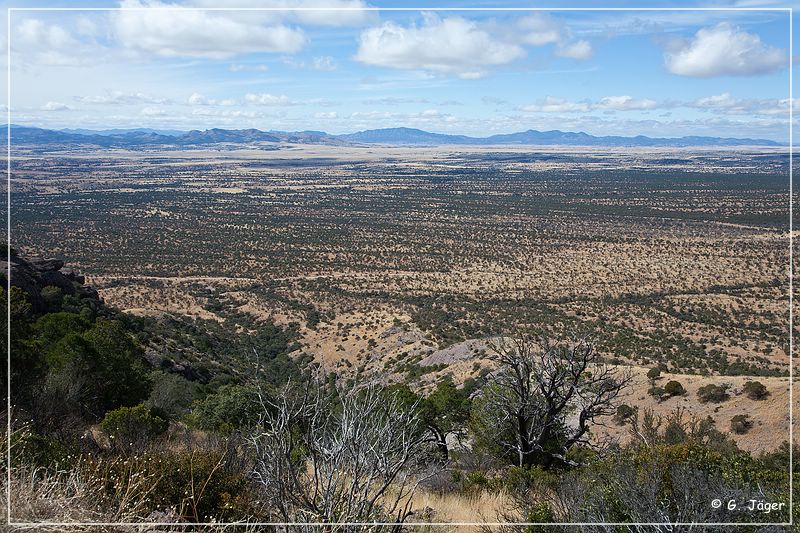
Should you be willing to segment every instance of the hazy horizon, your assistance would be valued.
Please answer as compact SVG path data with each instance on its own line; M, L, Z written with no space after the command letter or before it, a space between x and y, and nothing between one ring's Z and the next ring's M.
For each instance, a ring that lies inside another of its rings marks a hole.
M248 11L209 11L206 0L171 2L124 0L118 3L88 2L86 8L113 8L99 11L11 11L11 121L49 128L257 129L288 131L321 130L334 134L401 126L448 134L484 136L530 130L582 131L594 135L677 137L691 135L788 140L789 103L788 11L735 10L741 2L716 2L723 11L638 11L636 2L615 2L631 11L593 11L591 2L575 2L589 10L461 11L453 1L440 6L451 11L392 11L389 2L359 0L295 1L274 3L280 10L257 9ZM41 1L35 7L61 6L58 2ZM684 1L680 7L697 8L698 4Z
M34 128L51 131L80 135L86 132L101 134L112 131L121 133L141 131L146 131L169 135L179 135L197 131L203 132L215 130L230 131L240 131L255 130L267 133L307 133L314 132L335 137L375 131L390 130L401 130L416 131L429 134L463 137L474 139L485 139L493 136L525 133L530 131L542 133L558 132L568 134L585 134L591 137L599 138L610 137L633 138L639 137L673 139L679 139L689 137L702 137L726 139L746 139L770 141L782 145L788 145L788 140L784 140L765 137L727 136L710 134L704 135L642 135L638 134L620 135L611 135L597 134L586 131L573 131L556 129L546 130L538 130L533 128L515 131L471 134L465 133L432 130L402 126L389 126L334 133L324 130L319 127L301 130L264 129L252 127L206 127L186 129L166 128L155 126L107 127L100 126L91 128L75 127L48 127L44 125L12 123L12 127ZM0 129L6 129L8 124L0 124Z

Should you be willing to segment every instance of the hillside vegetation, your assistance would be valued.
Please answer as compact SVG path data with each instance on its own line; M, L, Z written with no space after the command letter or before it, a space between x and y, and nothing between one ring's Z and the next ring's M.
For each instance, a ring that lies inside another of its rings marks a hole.
M660 415L620 401L634 376L625 368L604 363L588 337L552 340L525 332L495 338L487 350L495 365L492 371L459 387L447 378L426 389L376 382L348 382L312 361L297 357L296 328L266 323L251 324L252 331L238 335L183 318L168 321L122 314L102 302L81 276L58 261L25 259L12 250L12 288L1 297L10 300L12 335L12 399L11 472L12 516L15 521L231 522L447 522L451 521L574 522L727 521L731 511L710 506L711 495L745 504L750 501L785 503L788 497L788 447L756 456L740 450L722 427L678 409ZM591 437L602 417L610 417L629 434L626 445L601 446ZM737 514L737 522L788 521L787 507ZM176 362L169 353L213 353L217 366L193 366ZM750 384L746 392L757 401L768 392ZM688 391L667 386L665 394L682 395ZM733 432L747 427L746 419Z

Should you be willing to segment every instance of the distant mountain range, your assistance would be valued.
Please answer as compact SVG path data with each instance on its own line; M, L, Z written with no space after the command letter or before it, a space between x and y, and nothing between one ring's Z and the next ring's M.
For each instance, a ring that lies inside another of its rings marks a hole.
M158 130L142 128L126 130L96 130L76 129L54 130L12 125L11 130L12 143L24 145L93 145L103 147L140 147L162 145L179 147L184 146L226 144L280 143L346 145L370 144L427 146L444 145L553 145L626 147L647 146L679 147L702 146L740 146L744 145L781 146L779 142L763 139L692 136L673 138L638 136L633 137L613 136L594 136L581 132L545 131L529 130L517 133L493 135L488 137L475 137L434 133L412 128L390 128L360 131L355 133L335 135L319 131L284 132L280 131L263 131L255 129L231 130L217 128L201 131ZM7 134L5 125L0 130L0 136L5 143Z

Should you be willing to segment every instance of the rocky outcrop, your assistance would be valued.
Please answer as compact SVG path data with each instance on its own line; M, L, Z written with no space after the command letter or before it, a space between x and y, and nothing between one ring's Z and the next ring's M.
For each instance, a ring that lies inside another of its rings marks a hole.
M49 286L58 287L64 294L75 295L99 300L99 296L96 290L84 285L85 278L72 268L64 268L64 260L49 258L25 258L12 254L10 264L6 261L0 261L0 273L6 274L10 269L11 285L19 288L27 293L34 312L41 313L47 311L47 306L41 294L43 289Z

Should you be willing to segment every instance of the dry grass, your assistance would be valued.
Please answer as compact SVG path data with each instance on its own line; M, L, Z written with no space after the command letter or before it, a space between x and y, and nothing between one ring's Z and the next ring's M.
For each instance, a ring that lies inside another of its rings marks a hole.
M508 495L503 491L492 493L483 491L470 494L448 492L444 493L419 491L414 494L412 501L412 508L415 512L412 521L419 521L421 517L434 522L474 523L497 522L500 511L509 507L510 503ZM477 531L478 527L465 529ZM466 530L459 526L459 531Z

